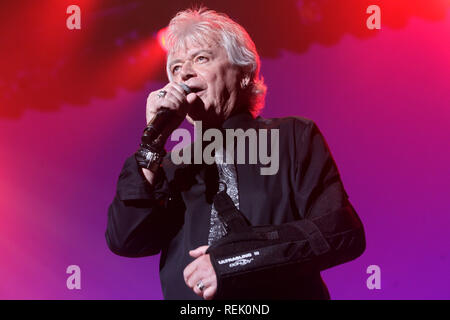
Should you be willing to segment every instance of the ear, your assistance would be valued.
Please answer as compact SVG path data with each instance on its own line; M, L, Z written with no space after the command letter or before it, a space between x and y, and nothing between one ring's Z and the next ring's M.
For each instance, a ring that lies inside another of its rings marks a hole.
M246 89L248 86L250 81L250 77L249 75L245 75L241 80L240 84L242 89Z

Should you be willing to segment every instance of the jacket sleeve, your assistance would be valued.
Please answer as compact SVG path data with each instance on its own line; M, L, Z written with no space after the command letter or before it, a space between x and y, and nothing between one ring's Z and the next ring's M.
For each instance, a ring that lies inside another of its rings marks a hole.
M302 130L301 134L296 134L296 166L293 181L295 200L299 217L295 221L279 225L259 226L250 226L244 231L242 227L238 232L231 232L207 249L218 278L218 297L227 297L227 292L237 285L236 279L245 284L244 278L258 280L254 275L263 270L266 278L275 278L281 283L290 283L293 271L298 275L311 274L354 259L361 255L365 249L365 238L362 224L345 191L335 162L321 133L315 124L311 121ZM228 221L227 225L234 225Z
M108 209L107 229L105 234L107 244L111 251L119 255L129 257L140 257L158 254L161 250L177 232L181 226L185 207L180 195L174 193L170 191L163 169L159 168L153 187L148 183L137 164L133 154L125 162L118 179L116 194Z

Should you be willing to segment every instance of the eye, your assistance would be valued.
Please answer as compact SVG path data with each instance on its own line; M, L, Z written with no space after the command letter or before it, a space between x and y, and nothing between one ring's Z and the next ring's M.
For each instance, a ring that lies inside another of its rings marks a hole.
M208 60L208 58L204 56L198 56L197 58L196 56L196 61L201 63L209 61Z
M175 74L176 72L176 70L177 72L180 67L181 66L177 65L172 68L172 73Z

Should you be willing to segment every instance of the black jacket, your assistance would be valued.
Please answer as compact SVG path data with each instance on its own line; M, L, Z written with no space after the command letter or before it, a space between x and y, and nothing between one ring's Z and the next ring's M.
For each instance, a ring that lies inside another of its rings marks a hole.
M220 280L216 297L236 299L329 299L329 293L320 276L320 271L356 258L365 251L365 239L363 227L360 220L349 201L341 181L338 170L323 136L313 121L300 117L266 119L259 117L255 119L248 113L240 113L226 120L222 128L263 129L279 129L279 169L276 175L260 175L260 168L266 166L259 164L236 164L238 179L240 210L253 226L292 226L289 240L273 252L278 256L271 261L270 255L255 268L250 265L236 272L227 274L226 282ZM187 252L207 243L210 221L211 204L218 189L216 165L196 164L173 165L169 154L164 160L153 188L147 183L133 156L127 159L120 174L115 197L109 208L106 238L109 248L118 255L129 257L142 257L161 253L160 264L160 279L165 299L201 299L183 281L183 270L193 260ZM216 269L217 261L212 261Z

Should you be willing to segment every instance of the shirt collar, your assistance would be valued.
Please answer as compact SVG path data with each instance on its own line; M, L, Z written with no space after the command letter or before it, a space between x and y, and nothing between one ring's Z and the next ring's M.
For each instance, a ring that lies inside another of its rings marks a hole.
M223 122L222 127L222 128L227 129L240 128L244 127L248 127L251 122L255 120L255 119L249 111L242 111L244 112L237 113L232 115Z

